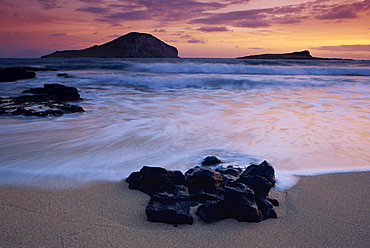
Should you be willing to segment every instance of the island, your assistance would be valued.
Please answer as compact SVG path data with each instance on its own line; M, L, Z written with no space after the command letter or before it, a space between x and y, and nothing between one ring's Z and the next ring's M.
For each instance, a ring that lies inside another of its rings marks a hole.
M42 56L41 58L178 58L178 52L177 48L169 45L150 34L134 32L132 32L111 41L101 45L96 45L92 47L80 50L72 50L56 51L50 54Z
M307 49L303 51L289 53L277 54L267 54L253 55L241 57L237 57L236 59L262 59L281 60L344 60L340 58L327 58L313 57Z

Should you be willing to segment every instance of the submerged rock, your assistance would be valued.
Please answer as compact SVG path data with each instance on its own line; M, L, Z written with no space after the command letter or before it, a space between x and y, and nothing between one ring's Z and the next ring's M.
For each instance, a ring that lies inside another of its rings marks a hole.
M0 69L0 82L10 82L22 79L28 79L35 78L37 73L29 71L23 68L7 68L3 69Z
M83 108L77 105L72 105L65 102L68 101L73 101L82 100L76 88L57 84L45 84L43 88L35 88L23 91L23 93L31 93L31 95L28 94L9 98L0 98L0 114L5 115L13 115L36 116L59 116L66 114L80 112L84 112Z

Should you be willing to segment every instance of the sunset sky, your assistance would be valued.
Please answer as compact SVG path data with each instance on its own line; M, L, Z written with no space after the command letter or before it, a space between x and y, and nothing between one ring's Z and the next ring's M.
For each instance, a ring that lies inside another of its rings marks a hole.
M335 57L359 59L370 59L370 0L320 0L316 1L302 0L147 0L0 0L0 57L38 57L59 50L80 49L102 44L132 31L152 34L165 42L178 48L180 57L222 57L226 58L265 53L283 53L310 49L312 56L323 57Z

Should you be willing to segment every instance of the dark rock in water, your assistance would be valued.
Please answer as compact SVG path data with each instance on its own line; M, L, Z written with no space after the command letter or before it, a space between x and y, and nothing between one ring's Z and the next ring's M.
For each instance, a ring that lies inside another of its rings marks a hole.
M203 192L208 193L216 193L219 188L223 186L223 178L221 174L221 173L206 167L201 167L197 166L189 170L185 173L185 180L189 190L189 193L195 195L199 195L203 193Z
M64 73L58 73L57 76L58 77L70 78L73 76L68 75L70 74Z
M24 67L9 67L11 68L20 69L24 69L24 70L36 72L37 71L57 71L57 69L50 68L34 67L26 66L22 66Z
M58 84L44 84L44 88L35 88L27 90L24 90L23 93L30 93L42 96L46 96L54 98L55 101L59 102L72 101L76 101L81 100L81 98L79 94L77 89L73 87L69 87L64 85Z
M188 202L178 201L171 204L165 204L155 201L150 201L146 208L145 212L147 216L147 220L153 222L160 222L170 224L193 224L193 217L189 214L190 209L190 205Z
M149 195L151 195L160 192L164 192L177 193L184 188L185 181L185 177L181 171L173 171L167 170L163 168L157 167L151 167L145 166L138 172L133 172L126 180L129 184L129 189L136 189L141 191Z
M107 43L100 45L96 45L92 47L81 50L73 50L57 51L51 54L42 56L42 58L79 58L83 57L96 58L178 58L178 50L174 47L167 44L155 37L149 34L133 32L127 34Z
M208 156L202 161L201 165L206 166L210 166L219 164L224 162L222 161L216 157L214 156Z
M273 206L280 204L277 200L267 197L270 190L275 184L275 172L272 166L266 160L259 165L252 165L246 168L243 173L240 168L235 168L231 166L214 170L207 167L198 166L188 170L184 175L178 171L169 171L163 168L157 167L148 167L144 166L139 172L133 172L126 180L129 184L129 189L138 189L150 195L151 199L145 211L149 221L173 224L193 224L193 219L189 212L190 206L198 206L196 213L202 220L207 222L220 220L228 218L234 218L238 221L249 222L257 222L270 218L276 218L277 216Z
M57 84L45 84L43 88L36 88L24 91L23 93L30 93L34 95L22 95L17 97L7 98L0 98L0 114L13 115L36 116L59 116L66 114L80 112L85 112L82 107L65 103L65 101L70 101L81 100L80 96L76 88Z
M272 187L274 187L276 182L275 175L275 171L272 165L266 161L264 161L260 164L258 165L253 165L253 164L247 167L244 172L239 176L242 177L243 177L251 175L258 175L267 179L272 185Z
M35 78L37 73L28 71L26 69L22 68L6 68L4 69L0 69L0 82L10 82L22 79L28 79Z

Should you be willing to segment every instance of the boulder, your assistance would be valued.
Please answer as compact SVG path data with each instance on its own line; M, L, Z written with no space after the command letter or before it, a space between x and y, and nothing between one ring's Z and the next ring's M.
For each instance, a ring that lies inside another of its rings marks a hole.
M197 166L197 167L192 168L185 173L185 178L186 184L189 190L189 193L193 195L201 195L204 193L216 193L219 188L223 186L224 181L221 173L206 167L201 167Z
M209 166L216 165L221 163L225 163L223 161L219 159L215 156L208 156L202 161L201 165L204 166Z
M147 220L153 222L158 222L170 224L193 224L193 217L189 214L190 206L189 202L177 201L171 204L164 204L160 202L156 201L150 201L146 208L145 212L147 216Z
M35 72L27 71L26 69L22 68L6 68L4 69L0 69L0 82L10 82L22 79L29 79L37 77Z
M107 43L80 50L71 50L59 51L46 55L42 56L42 58L79 58L83 57L96 58L178 58L178 50L174 47L167 44L150 34L142 33L132 32Z
M228 218L234 218L238 221L249 222L258 222L262 220L258 207L254 199L254 193L252 189L245 185L241 183L236 183L232 186L227 186L220 189L221 194L225 197L222 200L214 202L207 202L202 205L198 207L197 211L195 212L203 221L207 222L225 219Z
M69 87L64 85L58 84L44 84L44 88L35 88L27 90L24 90L23 93L31 93L36 95L36 96L40 95L41 97L43 96L47 96L53 98L55 101L60 102L71 101L75 101L82 100L79 94L77 89L73 87Z
M185 177L181 171L172 171L159 167L151 167L145 166L138 172L132 172L126 180L129 184L129 189L136 189L141 191L149 195L152 195L159 192L164 192L177 193L184 188L185 181Z

